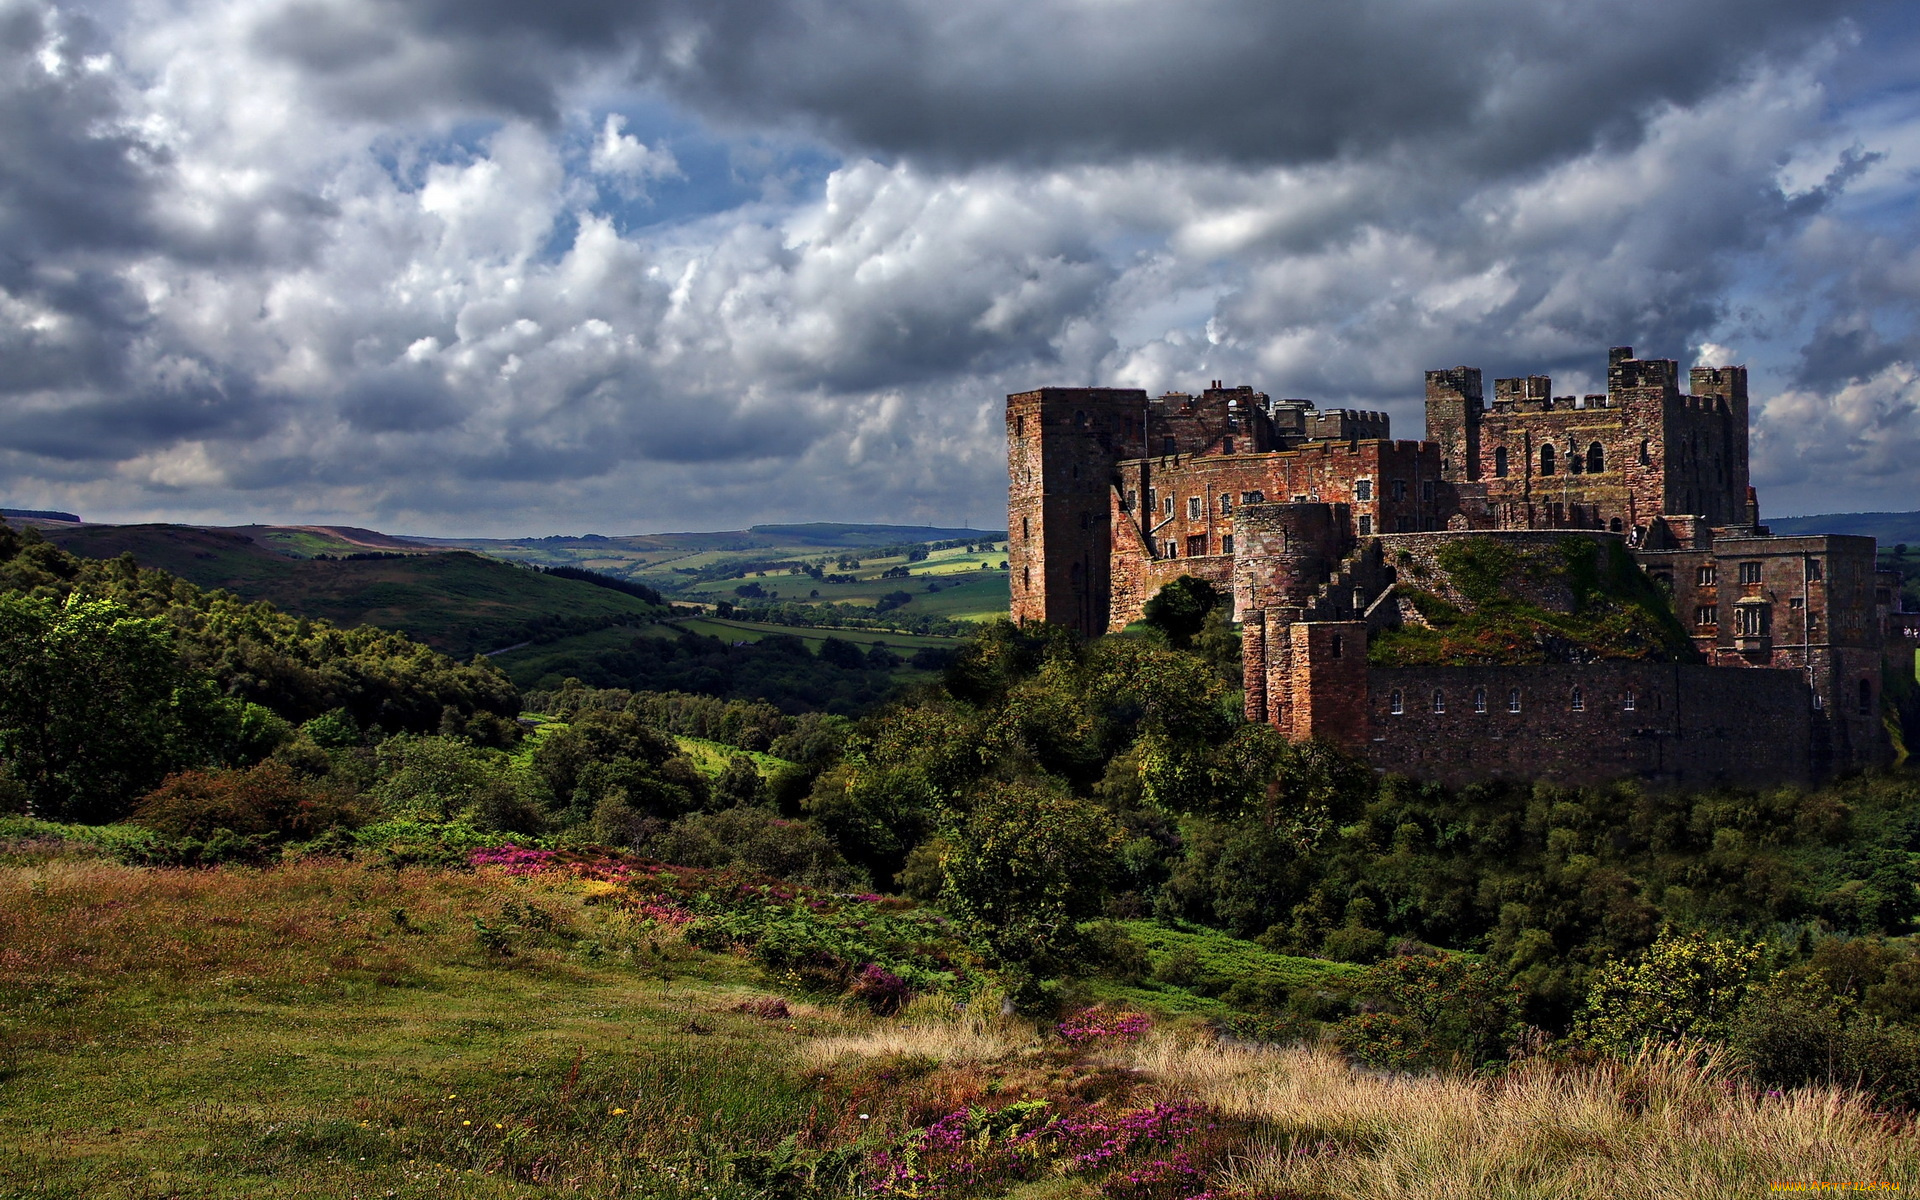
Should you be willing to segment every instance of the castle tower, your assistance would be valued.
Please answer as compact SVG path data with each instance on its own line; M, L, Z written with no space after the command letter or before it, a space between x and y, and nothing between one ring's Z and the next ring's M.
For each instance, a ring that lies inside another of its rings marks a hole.
M1300 605L1320 587L1350 546L1348 506L1317 502L1252 504L1239 508L1236 514L1237 535L1232 580L1234 611L1237 616L1283 605Z
M1481 477L1480 450L1480 428L1483 409L1482 372L1477 368L1461 366L1455 368L1426 371L1426 439L1440 446L1443 478L1464 482L1476 481Z
M1062 624L1088 636L1105 633L1109 608L1111 547L1110 501L1115 462L1143 454L1147 394L1139 389L1045 388L1008 396L1006 413L1009 477L1009 556L1012 620Z

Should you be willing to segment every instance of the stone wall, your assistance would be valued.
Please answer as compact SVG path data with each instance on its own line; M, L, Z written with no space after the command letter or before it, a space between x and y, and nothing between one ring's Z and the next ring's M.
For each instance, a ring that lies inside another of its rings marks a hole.
M1812 695L1802 672L1771 669L1730 670L1698 665L1611 661L1581 665L1433 668L1373 668L1368 672L1369 738L1365 753L1377 770L1454 784L1495 777L1581 785L1634 777L1661 786L1767 786L1808 781L1812 773Z

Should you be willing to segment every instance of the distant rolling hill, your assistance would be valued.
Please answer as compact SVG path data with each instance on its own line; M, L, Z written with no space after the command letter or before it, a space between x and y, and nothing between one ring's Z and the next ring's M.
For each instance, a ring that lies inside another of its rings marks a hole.
M1836 534L1872 536L1879 540L1883 551L1901 543L1920 548L1920 512L1870 512L1762 519L1775 535Z
M576 580L558 578L463 550L441 551L371 531L317 527L200 528L174 525L148 525L59 527L42 524L42 535L76 555L104 559L130 553L141 566L162 568L200 586L226 589L248 600L269 600L286 611L350 627L364 623L401 630L441 651L464 658L524 642L652 621L662 610L637 597Z

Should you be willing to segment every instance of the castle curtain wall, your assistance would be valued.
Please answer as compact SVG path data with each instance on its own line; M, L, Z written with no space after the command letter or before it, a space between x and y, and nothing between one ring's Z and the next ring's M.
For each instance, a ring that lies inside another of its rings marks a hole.
M1499 778L1582 785L1630 776L1663 786L1770 786L1811 778L1813 697L1801 672L1775 669L1727 670L1699 665L1605 662L1588 664L1511 667L1375 668L1368 672L1369 737L1365 755L1378 770L1452 784ZM1513 692L1519 692L1518 712L1511 711Z

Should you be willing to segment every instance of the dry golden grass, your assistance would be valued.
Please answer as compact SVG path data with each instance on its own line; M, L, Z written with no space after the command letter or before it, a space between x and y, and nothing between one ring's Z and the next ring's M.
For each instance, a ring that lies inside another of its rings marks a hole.
M1876 1113L1859 1095L1821 1087L1768 1096L1741 1085L1711 1056L1693 1060L1675 1053L1650 1053L1633 1062L1573 1065L1530 1062L1498 1080L1390 1076L1355 1068L1327 1050L1230 1048L1207 1040L1159 1036L1113 1054L1115 1062L1145 1073L1171 1094L1189 1097L1265 1131L1231 1166L1230 1181L1252 1195L1391 1198L1484 1197L1752 1196L1774 1181L1882 1181L1911 1187L1920 1182L1920 1142L1912 1121Z
M804 1061L821 1068L851 1058L914 1057L953 1066L995 1062L1037 1046L1040 1040L1031 1023L1000 1017L994 1004L977 1004L967 1009L958 1008L942 996L917 999L898 1020L845 1035L824 1037L809 1042L803 1050Z

